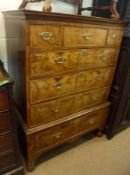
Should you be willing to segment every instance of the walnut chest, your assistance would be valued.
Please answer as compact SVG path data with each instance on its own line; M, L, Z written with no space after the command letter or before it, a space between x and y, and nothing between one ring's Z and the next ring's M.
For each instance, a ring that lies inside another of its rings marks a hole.
M12 98L12 86L13 82L12 80L5 70L1 61L0 62L0 174L5 175L3 174L18 175L24 175L24 171L22 165L21 167L20 155L19 155L17 142L16 135L16 128L14 116Z
M125 24L122 21L92 17L87 17L75 15L67 15L52 13L46 13L27 11L11 11L9 12L4 12L6 23L6 28L8 40L7 46L8 44L9 71L15 80L14 97L20 116L20 122L23 138L26 151L26 157L29 170L33 169L34 162L41 154L57 146L86 133L96 129L103 130L108 115L110 103L109 104L108 98L113 78L118 56L121 41Z

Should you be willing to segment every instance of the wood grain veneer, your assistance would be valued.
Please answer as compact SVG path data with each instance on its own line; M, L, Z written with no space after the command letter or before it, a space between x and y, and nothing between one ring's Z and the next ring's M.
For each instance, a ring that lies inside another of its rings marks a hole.
M53 13L45 13L30 11L20 11L12 11L4 12L7 36L11 36L7 44L8 48L9 62L9 71L15 80L14 97L17 107L16 112L18 115L20 127L19 126L20 139L24 148L28 170L33 170L34 168L35 162L41 154L72 139L96 129L103 130L108 116L110 105L108 98L114 74L123 33L125 23L119 20L103 19L105 18L88 17L73 15Z

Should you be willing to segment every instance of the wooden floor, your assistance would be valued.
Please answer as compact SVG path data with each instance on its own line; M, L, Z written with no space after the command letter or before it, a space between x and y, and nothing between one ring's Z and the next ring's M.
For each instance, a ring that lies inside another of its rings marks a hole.
M107 140L105 136L104 134L104 136L100 138L96 137L90 139L88 138L92 136L87 136L79 140L71 145L65 145L59 148L52 151L45 155L40 159L38 164L35 170L31 173L27 173L27 175L130 175L130 128L128 128L114 137L113 138L112 140Z

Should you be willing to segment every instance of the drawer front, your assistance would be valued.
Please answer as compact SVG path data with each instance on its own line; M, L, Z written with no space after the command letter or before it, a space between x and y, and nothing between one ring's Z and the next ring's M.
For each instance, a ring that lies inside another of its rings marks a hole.
M80 111L88 108L93 107L102 103L106 102L109 94L110 87L104 87L106 88L101 88L97 90L82 93L76 94L78 95L71 96L64 98L59 99L50 101L50 102L33 105L31 106L30 111L29 122L30 126L38 125L42 123L46 123L66 116Z
M111 30L113 29L109 30L107 42L107 45L112 46L120 46L122 39L123 35L123 31L121 30L113 30L115 29Z
M108 108L103 108L105 109L98 110L82 116L72 120L51 128L35 134L34 138L35 148L36 152L43 150L45 150L49 147L57 144L61 142L61 143L65 141L65 140L77 135L78 135L84 132L84 133L96 128L97 126L97 128L102 125L103 125L107 117L108 113Z
M14 167L16 164L16 156L14 152L10 152L10 153L4 155L0 155L0 172L3 172L5 170L3 169L8 169Z
M63 40L63 46L67 47L84 46L104 46L107 34L107 29L96 28L84 27L72 27L68 26L70 27L64 27Z
M51 25L30 25L30 47L33 48L50 48L51 46L55 47L59 47L61 44L60 31L60 27Z
M9 107L8 95L6 90L4 89L0 89L0 109L1 111L4 110L8 109Z
M7 151L14 148L13 135L10 134L5 136L0 137L0 153Z
M55 73L61 71L73 70L82 69L97 67L100 67L114 65L116 62L117 58L118 50L114 49L83 49L81 50L74 50L60 51L33 53L30 54L30 74L31 76L35 76L44 74L48 74Z
M11 121L10 114L8 113L4 113L0 114L0 134L5 133L3 132L7 132L11 130Z
M78 73L68 74L64 75L61 77L44 78L40 79L30 80L30 102L32 103L46 100L47 99L64 95L83 90L93 89L97 87L102 86L109 84L111 84L114 70L114 68L107 68L103 69L91 70Z

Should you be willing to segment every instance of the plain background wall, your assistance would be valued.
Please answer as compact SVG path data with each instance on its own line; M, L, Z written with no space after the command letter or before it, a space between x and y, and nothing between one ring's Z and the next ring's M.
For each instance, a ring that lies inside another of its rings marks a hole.
M4 21L1 11L6 10L10 10L17 9L19 5L21 2L21 0L11 0L11 2L8 0L0 0L0 58L4 63L4 64L7 69L7 59L6 44L6 36L5 32Z
M2 14L1 11L10 10L14 10L18 9L19 6L22 1L23 0L10 0L12 1L6 0L0 0L0 58L4 63L6 70L7 68L7 57L6 40L9 38L6 38L4 23L4 19ZM68 3L63 2L60 0L52 0L52 8L54 12L68 13L72 14L76 14L77 12L77 7L75 7L72 5ZM34 10L38 10L41 11L43 6L43 2L44 4L43 0L42 2L34 3L29 3L26 7L26 9ZM94 0L84 0L83 2L83 6L90 7L88 6L92 6L92 1ZM88 11L84 11L82 15L85 15L90 16L91 14L92 13Z

